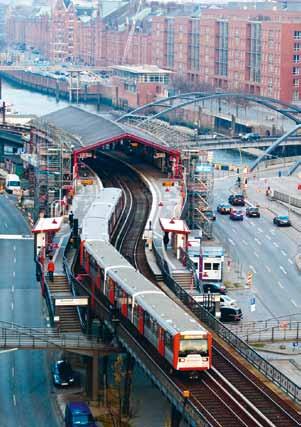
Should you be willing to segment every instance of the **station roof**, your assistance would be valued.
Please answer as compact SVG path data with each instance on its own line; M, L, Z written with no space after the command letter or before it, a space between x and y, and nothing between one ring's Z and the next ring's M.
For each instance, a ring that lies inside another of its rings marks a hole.
M76 140L74 150L76 152L84 152L124 138L128 138L162 151L178 154L178 150L170 147L161 140L150 134L141 130L137 130L131 127L118 124L100 115L94 114L76 107L70 106L43 116L39 119L42 123L46 123L62 130L73 136Z
M160 218L159 221L160 221L160 225L163 231L166 232L173 232L179 234L189 234L190 230L184 220L171 218Z
M32 231L33 233L50 232L56 232L60 230L63 221L63 217L51 217L49 218L39 218L39 219L34 228Z

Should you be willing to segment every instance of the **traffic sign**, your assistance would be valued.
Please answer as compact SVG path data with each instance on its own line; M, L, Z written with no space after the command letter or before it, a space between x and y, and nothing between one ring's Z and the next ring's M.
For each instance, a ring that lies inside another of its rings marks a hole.
M251 297L250 302L250 310L251 312L255 311L256 307L256 302L255 297Z

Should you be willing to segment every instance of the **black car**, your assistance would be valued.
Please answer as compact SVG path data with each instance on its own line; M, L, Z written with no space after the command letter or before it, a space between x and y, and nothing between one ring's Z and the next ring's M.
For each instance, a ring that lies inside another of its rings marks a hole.
M228 199L228 202L233 206L245 206L245 202L244 197L243 195L238 194L236 195L230 195Z
M217 206L217 212L219 212L221 214L226 214L224 215L230 214L231 208L232 207L228 204L222 203Z
M221 306L220 309L221 315L220 319L222 322L233 321L240 321L242 318L242 312L240 308L238 307L225 306Z
M68 386L74 383L74 373L71 366L69 362L64 360L60 360L56 362L55 363L52 368L52 372L53 382L55 386Z
M279 216L274 217L273 222L275 225L280 226L291 226L291 222L288 216L284 215L277 215Z
M259 208L257 207L248 207L246 210L246 216L251 217L258 217L259 219L260 215Z
M215 293L226 294L226 287L221 283L217 282L213 282L211 283L203 283L203 292L206 293Z
M241 136L241 140L244 141L256 141L260 139L260 135L258 133L250 132L252 133L247 133Z

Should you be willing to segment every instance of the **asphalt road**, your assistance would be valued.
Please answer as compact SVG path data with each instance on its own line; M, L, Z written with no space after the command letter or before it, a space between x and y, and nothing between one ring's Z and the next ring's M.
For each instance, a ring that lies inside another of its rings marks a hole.
M217 214L217 219L215 225L215 233L220 241L224 243L234 257L238 257L243 265L243 272L253 271L253 285L252 289L266 309L271 317L275 317L296 314L293 320L301 320L301 300L300 296L301 286L300 275L297 270L294 262L294 258L297 252L298 240L297 232L292 228L280 228L272 224L273 214L266 209L261 209L261 218L250 218L244 217L244 221L231 221L228 215ZM229 189L233 183L233 178L215 181L215 204L226 202L230 193Z
M39 327L44 326L42 314L42 302L39 288L35 278L35 273L33 259L33 239L14 239L6 235L29 235L30 231L25 221L10 199L5 195L0 195L0 251L1 261L0 290L0 320L12 322L26 326ZM27 351L23 350L0 354L0 427L59 427L54 409L51 403L51 388L49 380L49 368L46 363L46 354L41 351Z

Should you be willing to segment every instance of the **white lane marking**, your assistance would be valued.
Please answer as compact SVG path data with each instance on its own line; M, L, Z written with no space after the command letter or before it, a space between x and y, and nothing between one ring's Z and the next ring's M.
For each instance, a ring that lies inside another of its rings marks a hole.
M16 257L14 257L14 263L16 263Z
M279 267L281 271L285 274L287 274L287 273L283 266L281 266Z
M22 235L4 234L0 234L0 239L7 240L33 240L33 237L29 235Z
M257 252L254 251L254 255L258 258L259 258L259 254L258 256Z
M249 267L253 272L254 273L256 274L256 272L255 268L251 265L249 265Z
M242 240L242 242L244 245L248 245L248 243L244 240Z
M271 240L271 237L268 235L264 236L269 240Z
M261 245L262 244L259 239L255 238L254 237L255 242L259 245Z
M15 375L15 369L16 368L12 367L12 377L16 376Z
M16 275L15 271L13 271L13 277L17 276Z
M253 226L255 226L255 223L251 221L250 220L250 224Z
M271 272L271 268L270 267L266 265L267 266L265 266L267 271L270 273Z
M296 307L297 307L297 306L296 302L292 299L290 300L292 304Z
M8 227L7 223L4 223L5 228L9 228Z
M293 265L293 261L289 258L288 257L288 262L292 265Z
M283 250L281 250L281 252L283 256L287 256L286 252Z
M230 243L231 244L234 246L235 244L231 238L228 238L228 240Z
M261 233L263 233L263 230L261 228L257 228L257 230Z
M12 286L11 289L11 290L13 293L15 289L13 284Z
M277 244L278 243L273 241L273 245L277 248L280 246Z
M13 249L15 252L16 250L16 246L14 244Z
M13 395L13 403L15 407L16 405L16 397L14 393Z
M232 232L235 233L236 233L236 231L233 227L232 229Z
M14 308L14 303L12 301L11 305L11 309L13 312Z
M278 283L279 287L283 289L284 287L280 281L278 281Z

